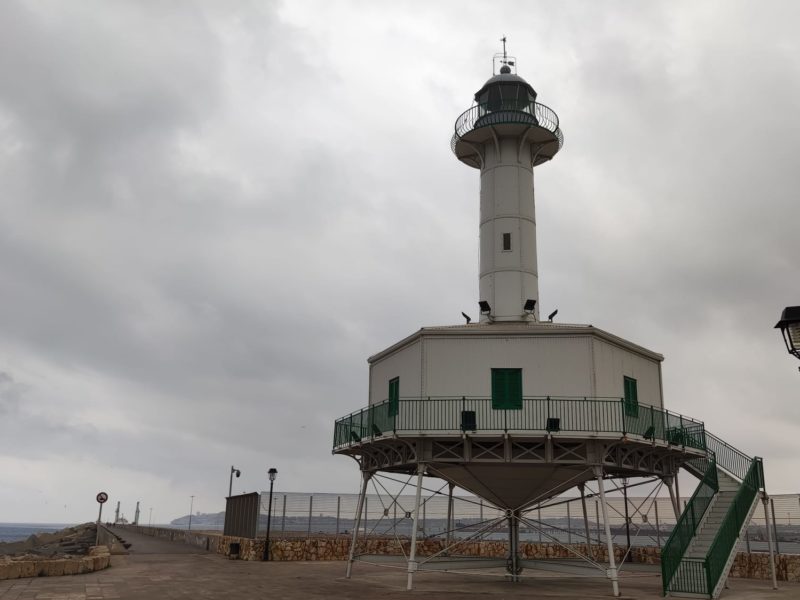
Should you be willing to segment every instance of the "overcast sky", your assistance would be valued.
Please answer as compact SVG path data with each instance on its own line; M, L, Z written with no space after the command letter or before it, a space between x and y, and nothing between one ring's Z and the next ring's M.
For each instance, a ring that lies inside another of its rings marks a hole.
M791 2L275 2L5 2L0 9L0 521L71 522L95 518L95 493L105 489L131 517L136 499L159 523L187 513L191 494L200 512L223 510L231 464L243 470L234 492L264 489L267 467L278 467L277 491L357 492L356 463L330 454L333 420L367 403L367 357L425 325L460 323L462 309L476 317L478 254L478 172L457 162L448 148L454 122L492 71L492 58L504 33L522 74L559 115L567 143L559 156L536 170L541 313L557 308L563 322L590 323L664 354L664 388L667 408L704 420L709 430L750 454L764 456L770 491L800 492L800 373L773 327L785 305L800 304L798 189L800 185L800 7Z

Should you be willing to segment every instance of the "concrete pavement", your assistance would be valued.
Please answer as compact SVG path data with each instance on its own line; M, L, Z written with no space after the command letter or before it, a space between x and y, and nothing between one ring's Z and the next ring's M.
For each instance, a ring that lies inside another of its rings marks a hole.
M406 574L402 570L356 563L352 580L344 579L345 562L264 562L234 561L182 544L159 540L125 531L121 534L132 544L130 556L112 556L112 567L102 572L64 577L0 581L0 600L155 600L181 598L207 598L241 600L288 600L329 599L356 600L394 600L420 598L430 600L485 597L589 600L612 597L610 585L606 580L559 576L552 573L537 573L517 584L505 581L501 574L473 574L419 573L415 578L416 590L405 592ZM775 593L765 581L733 579L722 600L786 600L800 598L800 584L781 584L781 589ZM624 597L639 600L657 600L661 598L660 576L637 574L622 578L620 586Z

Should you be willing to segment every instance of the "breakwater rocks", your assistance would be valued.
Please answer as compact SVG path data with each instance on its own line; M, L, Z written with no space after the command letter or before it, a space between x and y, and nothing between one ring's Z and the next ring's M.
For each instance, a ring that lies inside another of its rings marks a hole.
M86 523L81 525L75 526L51 533L42 533L29 536L26 540L18 542L0 543L0 555L12 556L27 555L32 555L44 557L62 557L86 555L91 547L95 545L97 529L95 523Z

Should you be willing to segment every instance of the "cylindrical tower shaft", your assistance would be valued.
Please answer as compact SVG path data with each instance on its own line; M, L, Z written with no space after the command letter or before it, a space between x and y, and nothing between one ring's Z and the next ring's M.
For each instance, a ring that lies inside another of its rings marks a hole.
M553 158L564 144L556 112L536 101L537 95L533 87L520 77L511 73L510 61L506 61L500 73L490 78L475 95L475 104L456 119L451 146L458 160L481 171L480 213L480 251L479 298L482 322L539 320L539 301L533 168Z
M518 136L491 139L483 148L483 164L481 168L480 212L480 264L479 287L480 298L490 305L492 319L498 321L538 319L538 279L536 245L536 230L533 173L530 144L521 145ZM535 301L533 311L524 311L525 303L531 300ZM481 320L487 320L491 316L485 313Z

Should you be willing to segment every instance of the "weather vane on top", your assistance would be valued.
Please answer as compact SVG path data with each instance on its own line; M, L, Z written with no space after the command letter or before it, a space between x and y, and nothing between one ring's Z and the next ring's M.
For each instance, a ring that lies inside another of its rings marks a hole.
M506 46L507 39L505 35L499 40L503 43L503 50L502 54L498 53L493 56L493 74L497 74L497 66L500 65L499 73L504 74L511 73L511 67L516 67L516 57L510 57L507 55Z

